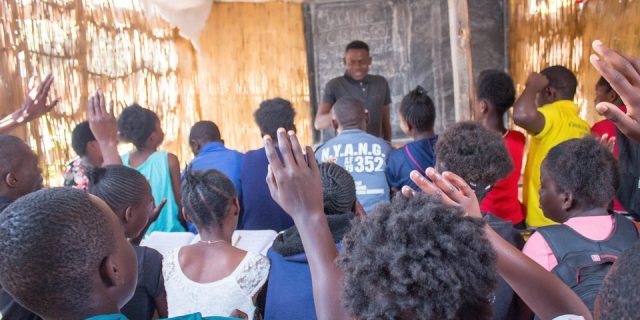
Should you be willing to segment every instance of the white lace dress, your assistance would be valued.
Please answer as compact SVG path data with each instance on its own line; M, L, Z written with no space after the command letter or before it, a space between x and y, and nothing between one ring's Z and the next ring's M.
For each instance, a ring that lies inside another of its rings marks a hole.
M236 308L249 316L249 320L253 319L255 308L252 298L266 282L269 273L270 263L267 257L249 251L236 269L229 275L217 281L208 283L199 283L191 280L184 274L179 263L178 253L180 248L174 250L163 258L163 273L167 297L169 318L200 312L204 316L229 316Z

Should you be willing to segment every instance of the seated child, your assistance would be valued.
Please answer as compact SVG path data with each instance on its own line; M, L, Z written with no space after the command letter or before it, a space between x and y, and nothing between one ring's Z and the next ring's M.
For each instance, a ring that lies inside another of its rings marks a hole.
M339 257L339 264L344 272L344 282L343 303L352 315L359 319L487 319L492 311L489 298L496 286L495 253L483 233L483 223L480 219L466 218L462 209L448 207L435 197L420 195L408 200L396 195L391 204L380 204L367 218L355 224L343 240L344 248Z
M77 188L86 191L88 188L88 181L86 173L93 168L102 166L103 160L100 147L91 130L87 121L84 121L77 125L72 132L72 148L79 157L69 163L64 174L64 186Z
M422 204L411 205L411 201L396 197L393 204L380 206L369 218L356 222L349 234L355 234L351 254L340 253L350 261L343 261L343 268L339 268L335 262L337 251L323 210L320 172L311 148L306 146L306 159L295 133L279 129L278 144L282 154L282 160L277 154L273 140L269 137L264 137L265 150L270 166L267 182L273 198L293 219L300 233L310 266L317 319L380 319L377 309L389 309L381 318L470 319L485 319L489 317L489 299L494 259L490 258L492 250L485 247L483 241L489 240L497 252L497 270L531 308L544 319L552 319L561 315L574 314L590 318L589 311L571 289L506 242L489 227L484 227L484 235L468 224L480 223L481 213L474 191L459 177L449 171L441 175L431 168L426 169L432 183L415 171L411 178L429 197L417 196L437 205L426 208L429 215L421 212ZM412 199L417 194L408 187L403 187L403 196ZM365 281L347 281L358 276L366 277ZM465 313L476 307L486 312ZM444 211L442 217L434 211ZM477 218L462 218L463 214ZM466 223L457 223L461 217Z
M334 162L347 170L353 176L356 186L356 196L366 212L370 213L378 203L390 201L390 190L385 173L386 161L391 148L388 142L366 132L368 118L368 114L364 104L360 99L349 97L344 97L337 100L331 110L334 121L334 125L337 129L338 135L327 142L316 151L316 161L321 162Z
M311 276L307 259L298 230L295 226L279 234L268 253L271 263L267 292L265 311L265 319L316 319L311 282ZM332 236L336 244L340 243L345 233L349 230L354 213L354 207L356 203L355 184L350 174L344 169L333 163L323 163L319 165L322 182L324 209Z
M116 215L123 226L126 238L131 239L138 238L148 226L154 212L154 202L149 184L144 176L134 169L119 165L110 165L103 168L96 168L87 173L89 181L89 192L105 201L110 208ZM132 298L121 310L124 315L131 319L152 319L155 312L162 318L167 318L167 308L166 295L162 273L162 255L155 250L144 246L133 245L137 259L138 279L135 292Z
M132 247L125 237L125 231L122 224L106 203L99 198L74 188L52 188L35 192L20 198L0 213L0 266L0 283L20 304L45 319L127 320L119 311L133 295L137 279L136 256ZM180 319L195 320L205 319L198 313Z
M526 243L523 252L544 268L554 273L578 294L588 307L592 309L595 298L609 267L616 257L638 240L638 232L635 225L621 215L608 213L607 208L614 196L618 181L618 169L613 155L593 138L583 138L566 141L553 148L544 160L541 172L540 205L545 216L562 225L539 228Z
M0 135L0 175L2 178L0 181L0 211L2 211L13 202L17 199L30 193L42 188L42 178L38 163L38 158L28 145L18 138L10 135ZM26 309L19 304L4 290L0 288L0 316L7 319L36 320L40 318L30 311Z
M504 117L515 101L515 89L512 78L502 70L485 70L479 75L477 83L477 95L473 110L475 120L490 130L497 132L502 135L513 164L513 170L505 177L494 184L489 192L481 203L481 209L486 212L490 212L499 217L516 225L520 224L524 227L525 210L518 198L518 185L520 178L526 137L516 130L506 130L504 123Z
M166 203L157 220L147 229L147 234L156 231L170 232L175 231L185 231L185 225L182 224L179 206L181 202L180 193L180 171L178 158L173 154L157 150L164 140L164 135L159 118L155 113L136 104L133 104L123 110L118 119L118 128L122 139L134 144L135 150L122 156L122 163L126 166L134 168L145 176L150 183L156 207L166 198Z
M616 127L614 122L608 119L604 119L595 123L591 129L591 133L597 137L601 138L606 135L608 139L616 139L613 143L613 155L618 160L621 148L623 153L619 163L621 174L621 185L619 189L624 195L637 190L637 181L639 180L637 176L629 177L628 172L637 170L637 161L628 161L638 154L637 148L637 144L630 142L626 136L622 134L618 137ZM626 108L621 98L615 91L604 77L600 77L595 87L595 97L594 101L595 105L604 102L611 103L626 113ZM617 212L628 212L616 198L613 202L613 210ZM631 164L631 168L627 169L625 164ZM623 192L622 188L630 191L628 192ZM634 209L638 204L633 204Z
M35 192L20 198L0 213L0 256L0 284L23 306L45 319L86 319L102 315L119 314L122 306L132 297L137 278L135 253L125 237L124 229L117 217L102 200L85 192L71 188L52 188ZM112 319L121 319L113 315Z
M415 185L409 178L411 170L417 170L423 173L426 168L435 166L435 147L438 137L434 134L435 110L434 103L423 88L418 86L403 98L400 105L399 112L400 126L405 134L413 139L414 141L397 150L392 151L387 159L386 174L392 192L398 192L405 184L415 189Z
M255 305L256 298L267 280L270 264L266 257L256 253L243 251L233 246L231 242L233 232L237 225L240 208L235 187L229 178L217 170L193 171L188 167L182 185L183 203L185 219L194 223L201 237L200 242L176 249L163 258L163 272L167 294L169 316L174 317L200 311L205 316L229 315L235 309L242 311L252 320L256 310Z
M293 226L293 221L272 198L264 178L267 174L268 162L263 148L246 152L240 169L241 199L242 214L240 220L239 229L250 230L273 230L279 232ZM261 136L268 135L276 139L276 131L280 126L290 130L295 130L294 118L296 113L289 101L281 98L264 100L254 114L254 119L260 130Z
M442 133L436 147L436 167L440 172L449 171L459 176L472 186L479 201L485 197L495 183L501 180L511 172L513 167L510 156L499 133L487 129L478 122L461 122L455 124ZM522 312L528 312L518 308L518 298L510 287L503 279L499 278L497 289L492 296L492 319L515 319ZM519 232L515 230L511 223L496 216L489 212L483 211L483 219L504 239L518 249L522 249L524 241Z

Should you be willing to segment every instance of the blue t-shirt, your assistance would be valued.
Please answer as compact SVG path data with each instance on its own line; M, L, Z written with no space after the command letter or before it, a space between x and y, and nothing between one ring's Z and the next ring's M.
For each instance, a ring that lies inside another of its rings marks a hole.
M290 217L272 198L266 181L268 162L264 148L247 152L242 163L240 176L241 194L241 214L238 229L251 230L265 230L269 229L278 232L289 228L294 225L293 221Z
M350 172L355 182L357 198L367 213L370 213L375 206L379 203L389 201L390 197L389 186L385 174L386 160L391 148L388 142L358 129L348 129L341 132L334 138L330 140L316 151L316 158L318 162L334 162Z
M411 171L416 170L422 173L429 167L435 166L436 157L435 156L435 146L437 142L438 136L418 140L407 144L403 147L392 151L389 156L387 162L386 173L389 185L393 188L400 189L406 184L416 190L416 186L411 180L409 175Z
M244 155L237 151L226 148L222 142L211 142L204 145L197 156L190 163L192 170L202 170L215 169L226 175L234 184L239 193L241 189L240 184L240 169Z
M313 299L313 293L310 270L307 260L306 254L302 253L287 257L283 256L272 248L268 251L267 255L271 262L271 265L267 290L265 310L265 320L290 319L306 319L313 320L317 319L315 309L315 305Z

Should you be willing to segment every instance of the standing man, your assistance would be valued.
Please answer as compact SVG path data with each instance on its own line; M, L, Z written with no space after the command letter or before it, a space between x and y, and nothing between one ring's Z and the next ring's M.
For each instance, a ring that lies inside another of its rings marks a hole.
M369 116L369 121L367 125L367 133L391 142L390 105L391 101L389 85L383 76L367 74L372 61L369 50L369 46L363 41L356 40L347 45L343 61L345 66L345 74L329 81L326 85L322 101L318 109L315 120L315 128L318 130L332 127L332 121L331 110L335 102L342 97L352 97L360 99L364 102Z

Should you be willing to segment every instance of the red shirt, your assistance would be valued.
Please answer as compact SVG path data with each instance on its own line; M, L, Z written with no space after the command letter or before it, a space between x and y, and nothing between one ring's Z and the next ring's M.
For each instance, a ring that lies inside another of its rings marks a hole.
M599 138L605 134L608 134L609 137L616 137L616 128L615 124L611 121L607 119L605 119L594 124L591 130L592 134ZM617 212L627 211L615 198L613 208ZM615 141L613 150L614 156L618 160L618 151L617 142ZM626 106L618 106L622 111L626 113Z
M522 222L525 216L524 206L520 202L518 198L518 183L520 178L525 144L525 136L520 132L512 130L508 130L504 137L504 141L512 159L514 166L513 171L506 177L496 183L481 204L481 210L485 212L489 212L507 221L511 221L514 225Z

